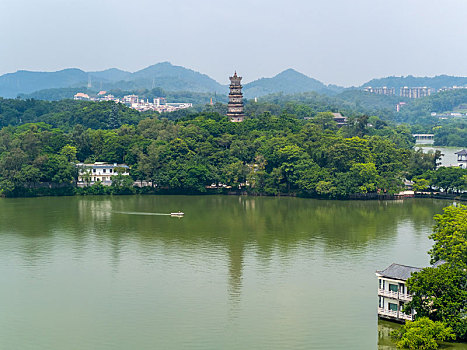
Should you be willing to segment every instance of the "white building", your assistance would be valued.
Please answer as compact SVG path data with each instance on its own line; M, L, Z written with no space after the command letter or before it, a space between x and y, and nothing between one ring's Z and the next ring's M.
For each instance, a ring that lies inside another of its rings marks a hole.
M458 164L458 166L462 168L467 169L467 150L464 149L460 151L455 153L457 155L458 159L457 158Z
M375 272L378 279L378 317L398 321L413 320L414 314L414 310L412 310L407 314L402 311L406 303L412 300L412 297L407 290L406 283L407 280L413 273L422 270L420 268L402 265L393 263L384 270Z
M395 94L395 88L389 88L385 86L383 87L373 87L369 86L364 88L364 91L377 94L385 95L389 95L394 96Z
M413 309L407 313L403 313L403 309L406 304L412 300L412 296L407 289L406 282L414 272L418 272L422 270L421 268L403 265L393 263L383 271L376 271L376 275L378 278L378 317L390 320L401 322L408 320L413 320L416 313ZM445 260L440 260L431 266L431 267L435 268L445 263Z
M405 86L400 88L400 96L411 98L419 98L429 96L433 93L434 93L434 89L433 88L425 87L409 87Z
M119 171L123 175L129 175L129 167L124 164L118 164L116 163L110 164L103 162L96 162L92 164L86 164L82 163L76 164L79 170L77 186L81 187L94 184L98 182L108 186L112 183L111 177L117 175Z

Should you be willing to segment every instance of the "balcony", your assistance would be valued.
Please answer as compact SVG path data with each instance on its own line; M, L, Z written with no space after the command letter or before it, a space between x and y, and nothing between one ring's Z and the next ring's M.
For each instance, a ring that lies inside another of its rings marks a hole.
M411 301L412 299L412 295L409 294L399 293L399 299L405 301Z
M403 313L402 311L397 311L389 310L381 308L378 308L378 315L394 318L403 320L407 320L412 321L413 319L413 315Z
M412 321L413 319L413 315L403 313L401 310L399 313L399 318L402 319Z
M392 298L394 299L398 299L399 293L397 292L390 291L382 289L378 289L378 295L381 296Z
M398 311L395 311L382 308L378 308L378 315L387 316L395 318L398 318Z
M404 301L411 301L413 296L407 293L402 293L391 291L380 289L378 289L378 295L381 296L387 297Z

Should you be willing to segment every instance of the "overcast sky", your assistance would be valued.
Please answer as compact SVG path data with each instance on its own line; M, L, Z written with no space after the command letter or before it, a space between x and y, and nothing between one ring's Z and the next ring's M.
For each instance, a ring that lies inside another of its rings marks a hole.
M130 71L135 71L155 63L166 61L205 73L223 84L228 83L228 76L235 68L247 82L262 77L270 77L287 68L292 68L324 82L347 86L358 85L373 78L394 75L432 76L442 74L467 76L467 0L252 0L112 0L0 0L0 75L20 69L50 71L73 67L89 70L99 70L114 67Z

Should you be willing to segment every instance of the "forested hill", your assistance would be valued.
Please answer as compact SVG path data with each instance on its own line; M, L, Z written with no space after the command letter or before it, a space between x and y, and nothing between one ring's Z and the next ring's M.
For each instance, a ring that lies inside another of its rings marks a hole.
M79 69L68 69L56 72L42 72L20 71L0 76L0 96L14 98L19 95L23 98L32 98L52 100L58 100L64 98L72 98L75 93L87 91L94 94L101 90L120 90L127 91L150 90L156 88L162 89L168 93L173 92L183 92L219 94L228 95L228 74L222 84L204 74L179 66L172 65L168 62L162 62L132 73L113 68L102 71L86 72ZM244 93L247 98L259 97L273 93L280 93L289 94L315 91L330 95L342 92L344 88L334 85L327 85L292 69L288 69L271 78L263 78L244 84Z
M404 76L398 77L394 76L388 77L383 78L373 79L366 83L361 86L362 88L369 86L376 87L380 87L387 86L385 87L395 88L397 94L399 93L399 89L404 86L413 87L430 87L436 89L440 89L445 87L460 86L467 86L467 77L461 77L445 75L441 75L432 77L415 77L410 75L408 76Z
M309 77L292 69L288 69L271 78L262 78L251 82L244 85L244 95L248 98L253 98L275 93L292 94L306 92L316 92L328 94L332 94L344 89L335 87L333 88L329 87L317 80Z
M155 116L155 113L141 113L122 104L117 104L111 101L103 102L94 102L67 100L55 101L54 102L35 100L29 100L7 99L0 98L0 128L6 126L16 126L28 123L32 123L43 122L64 130L71 130L75 125L79 124L87 128L98 129L105 129L116 128L124 124L128 124L135 125L141 120L149 116Z
M369 128L366 118L351 120L350 126L338 129L331 113L319 113L309 121L301 120L288 113L277 115L264 113L240 123L229 122L227 117L214 113L198 113L180 121L152 118L144 119L133 125L125 125L109 130L92 130L77 124L69 133L42 123L26 124L15 127L6 127L0 130L0 193L10 196L31 195L50 192L51 184L61 193L72 193L77 174L74 164L79 161L125 163L130 166L132 179L152 181L160 189L179 193L208 192L207 186L220 183L234 189L241 188L250 193L276 195L285 193L307 196L344 198L357 194L397 193L402 187L402 177L433 169L436 160L412 150L412 137L405 127L394 128L383 124ZM92 191L105 191L101 185L88 189Z
M0 76L0 96L14 98L19 94L28 94L39 90L87 86L89 82L94 89L101 89L108 90L117 88L126 90L158 87L168 91L217 92L228 93L228 88L204 74L179 66L172 65L168 62L162 62L132 73L116 69L93 72L86 72L79 69L67 69L55 72L44 72L20 71Z

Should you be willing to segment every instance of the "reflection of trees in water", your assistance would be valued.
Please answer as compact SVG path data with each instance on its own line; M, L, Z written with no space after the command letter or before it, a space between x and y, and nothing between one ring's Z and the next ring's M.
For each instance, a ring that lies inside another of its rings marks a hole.
M416 231L431 230L433 214L440 212L450 202L425 200L391 201L335 201L287 198L228 196L98 196L93 197L76 197L17 199L1 199L0 204L0 232L19 234L33 240L25 240L24 255L36 259L46 255L53 246L54 235L67 236L72 240L76 251L85 250L90 237L103 246L107 245L114 265L118 266L122 247L130 242L135 243L143 257L153 257L155 250L162 247L176 254L180 250L197 252L212 251L227 252L229 261L229 286L232 299L241 292L242 272L245 246L256 250L258 259L268 264L273 254L277 253L284 258L303 246L312 247L316 241L324 246L326 253L365 251L369 242L373 245L382 245L397 234L397 225L409 225ZM182 209L186 214L181 220L165 216L150 216L125 214L120 212L168 213ZM45 245L38 237L47 237Z
M242 286L242 273L243 267L244 249L244 245L242 240L236 240L230 243L228 252L229 262L228 266L229 274L229 294L230 300L236 303L240 301L241 290Z
M378 320L378 350L396 350L397 348L394 343L391 339L390 334L393 330L400 328L400 325L396 323L391 322L382 320Z

